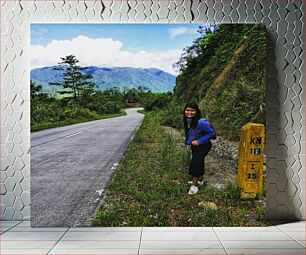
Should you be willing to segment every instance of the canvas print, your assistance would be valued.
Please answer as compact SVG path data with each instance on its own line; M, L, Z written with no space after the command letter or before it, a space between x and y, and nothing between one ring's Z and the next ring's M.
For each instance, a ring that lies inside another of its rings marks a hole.
M31 24L31 79L29 83L31 94L31 223L32 227L75 227L79 226L128 227L193 227L216 226L265 226L265 158L264 154L265 138L266 40L265 28L262 24Z

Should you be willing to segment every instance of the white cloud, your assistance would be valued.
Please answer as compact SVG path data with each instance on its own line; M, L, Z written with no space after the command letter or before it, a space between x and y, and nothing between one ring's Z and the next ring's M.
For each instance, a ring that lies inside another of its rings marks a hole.
M198 33L195 31L198 29L192 29L185 27L181 27L177 28L173 28L169 29L169 32L168 30L171 39L173 39L177 36L188 33L189 34L194 34Z
M116 41L111 38L103 38L93 39L81 35L70 40L54 40L45 47L40 45L31 45L31 69L56 65L61 62L60 58L72 54L76 56L81 66L116 67L114 66L127 67L158 68L170 73L175 74L171 64L175 63L179 58L182 50L177 50L153 52L140 51L135 53L129 51L123 50L123 43L119 41Z
M189 31L187 27L182 27L178 28L173 28L169 29L169 32L170 36L172 39L179 35L184 34L189 32L187 31Z

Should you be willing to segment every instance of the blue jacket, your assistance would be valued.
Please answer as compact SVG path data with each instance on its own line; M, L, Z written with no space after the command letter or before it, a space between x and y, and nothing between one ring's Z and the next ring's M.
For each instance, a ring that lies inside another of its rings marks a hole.
M200 145L201 144L208 142L215 134L215 130L213 129L208 121L204 119L200 119L197 124L197 134L196 139ZM191 128L188 133L186 139L185 143L188 145L191 145L194 138L195 129L193 128Z

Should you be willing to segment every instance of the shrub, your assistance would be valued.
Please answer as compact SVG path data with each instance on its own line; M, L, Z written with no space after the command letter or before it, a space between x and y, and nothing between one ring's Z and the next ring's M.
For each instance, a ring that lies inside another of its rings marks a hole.
M150 92L146 94L146 97L144 101L144 106L145 110L150 111L164 108L168 106L172 99L172 93L168 92L169 93L152 93Z

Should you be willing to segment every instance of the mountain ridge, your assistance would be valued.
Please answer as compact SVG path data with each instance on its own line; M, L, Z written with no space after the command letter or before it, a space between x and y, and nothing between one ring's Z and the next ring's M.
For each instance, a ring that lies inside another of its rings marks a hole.
M120 89L128 88L129 89L141 87L145 87L153 92L164 92L173 91L176 81L176 76L166 72L157 68L145 68L123 67L104 67L90 66L81 71L85 74L91 74L93 77L92 81L98 85L98 90L102 90L116 87ZM42 85L44 93L45 92L60 90L60 86L52 86L48 83L61 82L63 78L63 70L54 70L60 66L48 66L46 67L31 69L31 80L37 84Z

